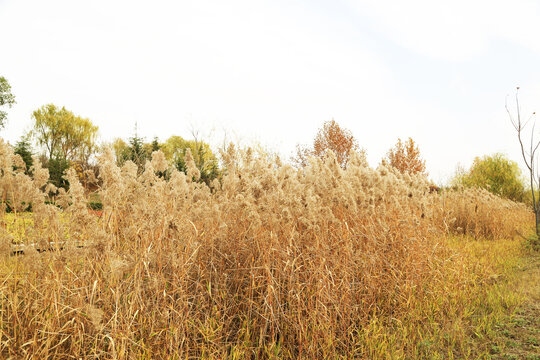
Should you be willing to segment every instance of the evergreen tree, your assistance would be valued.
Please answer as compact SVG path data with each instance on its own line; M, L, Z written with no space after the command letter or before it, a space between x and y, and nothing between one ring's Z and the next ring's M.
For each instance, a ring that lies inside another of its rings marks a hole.
M144 139L138 135L137 128L137 124L135 124L135 131L133 136L129 140L129 146L126 150L123 157L125 161L130 160L134 162L138 167L141 172L147 159L149 154L147 152L144 147Z
M32 155L32 150L30 142L28 137L27 136L23 136L16 144L15 146L14 153L20 155L26 165L26 168L25 173L28 174L33 163Z
M57 154L48 160L47 167L49 171L49 179L52 184L59 188L61 187L67 190L69 187L69 183L64 177L65 171L69 168L70 164L68 160L61 155Z
M157 136L156 138L155 136L151 144L151 146L152 152L160 150L161 146L159 144Z

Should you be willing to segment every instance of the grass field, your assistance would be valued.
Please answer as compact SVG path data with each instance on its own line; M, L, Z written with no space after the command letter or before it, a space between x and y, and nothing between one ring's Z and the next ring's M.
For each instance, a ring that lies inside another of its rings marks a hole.
M507 292L516 293L520 298L520 303L518 307L499 322L496 327L496 335L490 349L490 353L493 359L517 359L540 360L540 258L539 253L527 250L522 257L512 273L513 275L507 283Z

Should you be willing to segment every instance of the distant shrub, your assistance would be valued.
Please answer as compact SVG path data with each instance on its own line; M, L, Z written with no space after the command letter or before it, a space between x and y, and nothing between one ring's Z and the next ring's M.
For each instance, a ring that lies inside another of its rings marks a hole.
M103 204L100 202L88 202L88 207L92 210L103 210Z
M21 206L18 211L19 212L31 212L32 210L32 204L30 203L23 202L22 204L21 202ZM3 203L5 210L6 213L11 213L15 212L15 210L13 206L11 205L9 200L4 202Z

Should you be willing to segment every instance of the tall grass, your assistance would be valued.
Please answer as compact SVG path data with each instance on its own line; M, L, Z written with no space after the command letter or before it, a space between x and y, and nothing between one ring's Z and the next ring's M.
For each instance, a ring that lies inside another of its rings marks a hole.
M0 208L2 250L4 254L0 267L0 354L7 358L264 358L406 358L427 356L435 351L443 357L467 354L464 329L457 321L473 321L462 301L482 294L481 286L493 274L489 267L475 262L466 254L448 245L447 235L464 233L493 240L509 237L532 222L532 212L526 207L479 192L430 193L425 177L404 175L384 167L370 168L362 157L354 154L344 171L331 153L325 160L313 159L302 171L274 159L230 147L223 157L226 168L225 175L208 186L196 181L200 175L188 153L187 175L167 166L162 153L156 151L141 176L137 174L137 166L129 161L119 169L108 150L99 159L104 211L101 219L88 212L83 189L72 170L67 175L71 190L56 197L63 210L44 202L51 188L46 186L47 174L35 159L32 179L12 167L18 158L0 141L0 188L3 199L18 209L31 202L33 221L24 232L26 244L64 243L63 250L38 254L29 248L25 256L9 257L9 247L14 237L7 231L6 216ZM157 176L167 170L167 179Z

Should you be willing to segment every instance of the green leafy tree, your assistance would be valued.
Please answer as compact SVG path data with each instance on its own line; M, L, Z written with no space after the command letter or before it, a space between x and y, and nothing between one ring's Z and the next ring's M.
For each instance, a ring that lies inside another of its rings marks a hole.
M209 144L198 140L186 140L179 136L171 136L161 147L161 149L164 153L166 158L180 171L187 172L187 169L185 159L187 149L190 149L196 165L201 175L200 180L206 183L210 183L214 179L218 177L220 172L217 159L215 155L212 151Z
M14 149L14 153L20 155L26 165L26 169L24 172L28 174L30 169L33 164L32 154L33 156L30 140L28 136L23 136L16 144Z
M190 146L188 141L179 136L173 135L166 140L164 144L162 144L161 149L165 156L168 161L173 161L177 155L179 150L185 149Z
M125 161L126 155L128 151L129 145L126 141L121 138L116 138L109 144L103 144L103 147L108 146L112 147L116 160L116 162L118 166L122 166Z
M0 108L6 106L10 108L15 104L15 96L11 92L11 87L7 80L3 77L0 77ZM7 120L7 114L4 110L0 110L0 129L4 127Z
M453 185L461 185L467 187L478 187L483 188L497 195L516 201L526 201L526 191L521 172L517 163L509 159L503 154L497 153L493 155L475 158L471 167L468 171L458 171L453 181Z

